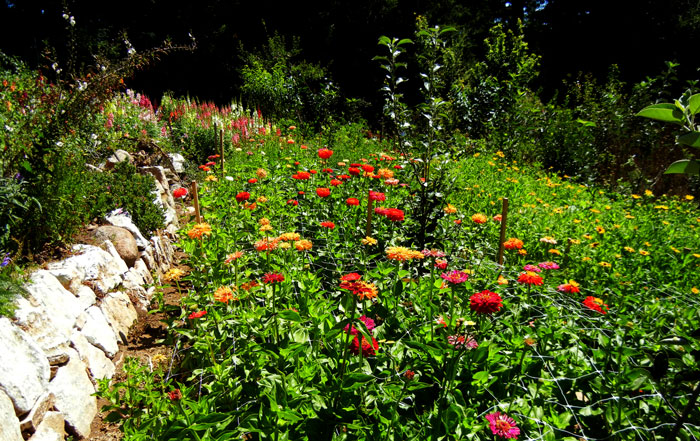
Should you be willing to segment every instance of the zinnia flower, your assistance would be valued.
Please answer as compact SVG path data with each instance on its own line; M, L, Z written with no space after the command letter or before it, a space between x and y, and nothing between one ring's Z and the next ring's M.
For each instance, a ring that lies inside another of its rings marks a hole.
M470 336L460 335L451 335L447 337L447 342L452 345L456 349L463 349L467 348L470 349L474 349L478 347L478 344L475 339Z
M448 273L442 273L441 278L453 284L457 284L466 282L469 278L469 274L465 272L456 270L453 270Z
M502 299L499 294L487 290L473 294L470 298L470 308L478 314L491 314L499 311L502 306Z
M596 311L602 314L607 314L608 305L604 303L602 299L592 296L587 296L583 303L587 307L592 310Z
M521 273L517 281L524 284L533 285L542 285L544 279L536 273L531 271L527 271L522 273Z
M227 255L226 259L224 263L226 264L230 264L231 262L240 258L244 255L244 252L242 251L237 251L237 252Z
M369 191L369 200L374 201L385 201L386 199L385 193L372 191Z
M319 157L320 158L325 160L330 158L333 154L334 152L331 150L327 148L322 148L318 150L317 153Z
M195 226L187 232L188 236L193 239L200 239L204 236L208 236L211 235L212 230L210 225L206 223L201 223L193 225Z
M250 193L248 192L239 192L235 197L238 202L240 202L247 201L250 197Z
M188 319L197 319L202 317L207 314L207 311L199 311L195 312L192 312L188 317Z
M372 332L376 325L374 320L363 315L358 319L363 322L369 332ZM353 325L352 328L349 324L345 326L344 330L352 335L357 335L361 333Z
M289 232L291 233L284 233L277 238L281 241L296 241L300 240L300 237L299 233L293 232Z
M266 170L262 168L258 168L256 171L256 176L261 179L267 177L267 172Z
M279 283L283 281L284 281L284 277L282 274L276 273L266 273L263 277L262 282L266 284Z
M448 204L447 206L443 208L443 211L447 214L453 214L457 212L457 208L453 205L452 204Z
M335 226L334 222L329 221L325 221L320 223L321 226L331 229L334 229L335 227Z
M440 259L436 259L434 265L435 267L439 269L444 270L447 268L448 264L447 260Z
M520 429L517 427L516 422L505 414L498 412L498 411L485 416L489 423L493 434L502 438L511 439L516 439L520 433Z
M471 216L472 221L478 224L483 224L487 222L489 220L488 219L484 214L478 213Z
M522 249L523 245L524 245L522 240L515 238L509 238L504 244L505 249Z
M265 251L270 251L274 250L277 246L277 242L278 242L277 238L272 239L267 237L257 241L254 245L255 249L260 252Z
M378 348L378 344L377 340L371 336L372 342L368 342L364 336L362 336L361 342L361 349L362 357L367 357L375 355L376 351ZM350 352L354 355L358 355L360 352L360 343L359 336L356 336L351 343L350 348L349 346Z
M293 179L300 180L306 180L310 179L310 173L305 171L297 171L297 173L292 176Z
M296 241L294 244L295 248L299 251L311 250L312 246L312 242L308 240L302 239L303 240Z
M173 197L178 198L185 198L188 193L187 189L183 187L180 187L173 191Z
M177 401L182 399L182 394L180 389L175 389L169 392L168 393L168 398L172 401Z
M370 173L374 172L375 169L374 166L367 164L362 164L361 167L365 173Z
M342 181L337 179L332 179L330 182L331 185L333 186L337 186L342 184Z
M367 236L361 241L363 245L367 245L372 246L377 244L377 240L371 237Z
M395 222L404 221L404 213L402 210L394 208L390 208L386 210L386 217L391 221Z
M349 206L359 206L360 202L357 198L351 198L353 197L346 199L346 204Z
M330 189L328 188L317 188L316 191L317 195L322 198L324 198L330 196Z
M439 250L435 249L423 249L425 250L421 251L424 256L427 257L440 258L445 257L445 253Z
M248 183L253 184L257 183L258 182L257 178L250 178L249 180L248 178Z
M547 262L542 262L538 264L539 267L544 269L546 270L559 269L559 265L557 263L549 261L545 261Z
M357 273L350 273L341 277L340 281L346 281L351 282L356 281L361 279L361 275Z
M163 277L163 281L167 282L178 281L185 275L184 271L178 268L172 268L167 271Z
M529 264L528 264L523 267L524 271L541 272L541 270L539 267Z
M558 291L562 292L571 293L576 293L580 292L579 286L580 286L577 282L573 280L569 280L569 282L558 286Z
M403 261L415 259L423 259L425 256L421 252L417 251L404 247L390 247L386 249L387 257L388 259L393 260Z
M355 281L344 281L340 283L340 288L349 290L360 300L368 299L372 299L377 297L378 291L375 285L371 283L359 280Z
M228 303L233 297L233 292L231 288L227 286L222 286L217 289L214 294L214 300L224 303Z

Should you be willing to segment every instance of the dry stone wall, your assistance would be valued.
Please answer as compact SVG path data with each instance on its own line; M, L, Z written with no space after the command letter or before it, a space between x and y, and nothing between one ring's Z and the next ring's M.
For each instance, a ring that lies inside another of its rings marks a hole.
M116 211L106 216L107 226L97 228L96 238L100 246L79 244L72 247L75 255L32 273L26 286L27 296L18 299L14 319L0 318L0 441L23 441L64 440L68 434L80 439L89 437L91 423L98 411L95 394L97 379L110 379L115 373L120 344L124 344L139 312L146 313L155 290L151 285L172 266L178 220L168 178L173 172L162 167L148 167L141 171L154 176L158 188L153 202L162 206L166 214L166 229L148 239L140 232L127 214ZM129 160L123 154L120 160Z

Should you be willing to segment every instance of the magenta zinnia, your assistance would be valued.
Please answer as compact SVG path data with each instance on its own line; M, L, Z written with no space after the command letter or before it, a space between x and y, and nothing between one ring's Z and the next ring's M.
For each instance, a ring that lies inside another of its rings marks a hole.
M284 277L282 274L276 273L266 273L263 277L262 281L266 284L277 283L284 281Z
M375 355L375 351L378 350L378 344L377 340L373 337L371 337L372 341L371 343L362 335L361 342L361 349L362 357L367 357ZM358 355L360 352L360 343L359 336L355 336L350 346L350 352L354 355Z
M499 294L485 289L484 291L473 294L470 298L470 308L478 314L491 314L500 310L503 305L502 303L502 299Z
M502 438L511 439L517 439L517 437L520 433L520 429L517 427L517 423L510 417L497 411L493 413L486 415L486 418L489 422L493 434Z
M461 271L453 270L448 273L442 273L441 276L443 279L453 284L457 284L462 283L467 281L469 277L468 273Z

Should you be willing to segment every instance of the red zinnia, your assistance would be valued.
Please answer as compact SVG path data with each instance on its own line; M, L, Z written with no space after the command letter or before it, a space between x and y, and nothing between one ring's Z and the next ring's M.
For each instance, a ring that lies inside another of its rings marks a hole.
M235 198L239 202L247 201L250 197L250 193L248 192L241 192L237 194Z
M282 274L276 273L266 273L263 277L262 281L266 284L277 283L284 281L284 277Z
M300 180L306 180L310 179L310 173L305 171L297 171L297 173L292 176L293 179Z
M517 281L524 284L533 285L542 285L543 281L542 277L536 273L531 271L528 271L521 273Z
M186 188L181 187L173 191L173 196L176 198L185 198L188 192Z
M367 173L372 173L375 169L374 167L368 164L364 164L360 167Z
M501 298L499 294L487 290L473 294L470 298L470 308L478 314L491 314L498 311L503 306Z
M175 389L169 392L168 391L168 396L171 401L177 401L182 399L182 394L180 389Z
M292 205L296 206L298 205L298 201L297 201L293 199L289 199L287 202L288 205Z
M373 336L371 344L363 335L361 342L362 350L362 357L367 357L375 355L377 349L378 351L378 344L377 340ZM354 355L358 355L360 352L360 341L357 335L352 342L350 346L350 352Z
M369 191L369 199L373 201L385 201L386 197L384 193L372 191Z
M331 185L333 186L337 186L342 184L342 181L341 181L337 179L332 179L330 182Z
M207 314L207 311L198 311L196 312L192 312L188 317L188 319L197 319Z
M390 208L386 210L386 217L391 221L397 222L398 221L403 221L404 219L404 213L402 210L394 208Z
M331 229L333 229L335 228L335 224L333 222L329 221L325 221L320 223L321 226Z
M352 175L359 175L360 171L358 168L354 167L350 167L348 170L348 172Z
M357 198L349 198L346 200L346 204L349 206L359 206L360 202Z
M341 277L341 281L347 281L351 282L356 281L361 279L361 275L357 273L350 273Z
M602 314L607 314L608 305L604 303L602 299L592 296L588 296L583 302L584 305L590 309L598 312Z
M333 155L333 151L329 149L325 148L323 148L318 150L318 154L319 158L324 159L328 159Z
M328 188L317 188L316 191L317 195L320 197L324 198L330 196L330 189Z
M259 181L255 178L252 178L248 180L248 183L253 184L257 183Z

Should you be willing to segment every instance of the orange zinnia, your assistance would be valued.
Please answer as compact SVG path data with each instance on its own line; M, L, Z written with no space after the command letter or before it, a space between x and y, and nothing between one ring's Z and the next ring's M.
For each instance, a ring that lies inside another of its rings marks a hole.
M415 259L423 259L425 256L421 252L417 251L404 247L390 247L386 249L387 257L388 259L393 260L403 261Z
M531 271L527 271L520 274L519 279L518 277L518 282L525 284L532 285L542 285L543 281L542 277L536 273Z
M226 303L233 299L233 292L231 288L227 286L222 286L217 289L214 294L214 299L219 302Z
M208 236L211 235L212 230L210 225L206 223L201 223L193 225L195 226L187 232L188 236L193 239L200 239L204 236Z
M505 242L504 243L504 247L507 249L522 249L523 245L524 245L523 241L517 238L510 238Z

